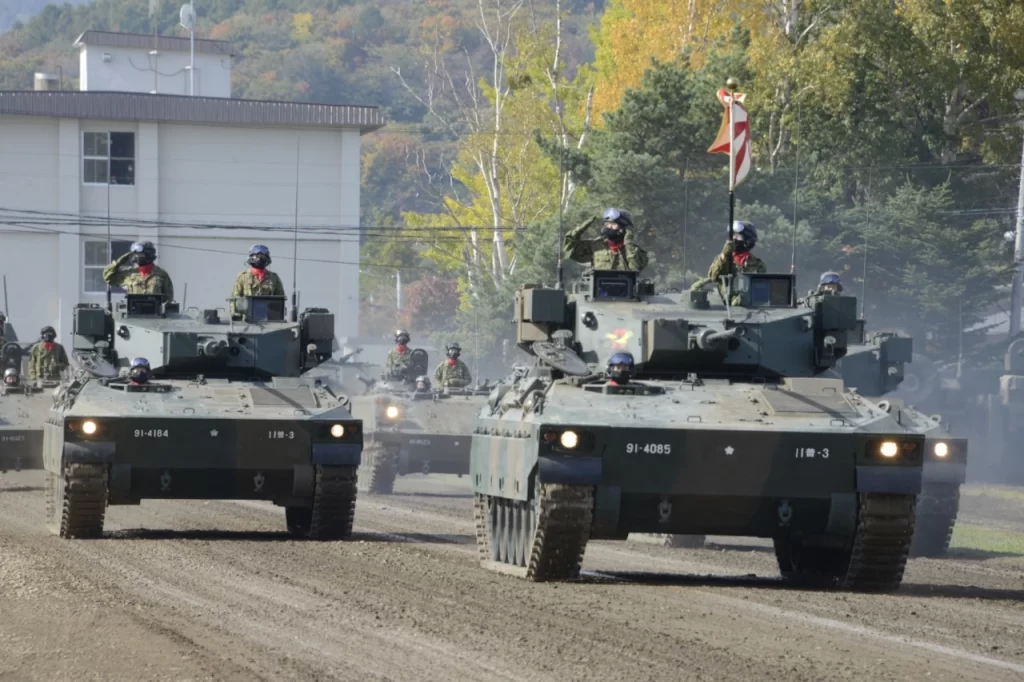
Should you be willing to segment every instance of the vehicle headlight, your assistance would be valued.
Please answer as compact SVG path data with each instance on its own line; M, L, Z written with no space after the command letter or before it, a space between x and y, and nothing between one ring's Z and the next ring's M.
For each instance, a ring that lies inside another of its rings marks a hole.
M331 427L330 431L331 435L335 438L340 438L345 434L345 429L343 425L339 424L336 424Z
M944 442L939 442L934 445L933 451L935 455L940 458L945 458L949 453L949 449L948 445Z
M560 435L559 443L560 441L561 446L567 449L573 449L579 444L579 436L575 431L567 430Z
M899 450L897 443L893 441L884 441L880 447L880 452L882 456L889 458L895 457Z
M385 410L385 414L388 419L397 419L399 415L399 408L394 405L388 405Z
M97 424L93 421L89 420L82 423L82 430L84 434L89 435L95 434L98 428Z

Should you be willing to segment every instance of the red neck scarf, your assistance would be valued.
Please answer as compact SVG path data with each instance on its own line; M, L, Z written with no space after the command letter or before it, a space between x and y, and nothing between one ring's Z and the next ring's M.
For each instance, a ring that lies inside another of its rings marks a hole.
M396 349L399 353L404 355L407 351L407 346L405 345L400 344L396 346Z
M43 343L44 347L48 353L52 351L55 344L55 342L51 341L45 341L44 339Z
M148 277L153 270L153 264L149 264L147 265L142 265L138 266L138 270L140 274L144 277Z
M259 269L252 266L251 272L259 281L263 281L267 273L266 269Z
M744 252L737 252L733 253L733 260L736 265L743 267L750 256L750 251Z
M456 365L457 359L455 358L448 358L448 363L449 367L455 367Z
M616 254L621 250L624 245L624 242L614 242L610 240L606 240L606 244L611 251Z

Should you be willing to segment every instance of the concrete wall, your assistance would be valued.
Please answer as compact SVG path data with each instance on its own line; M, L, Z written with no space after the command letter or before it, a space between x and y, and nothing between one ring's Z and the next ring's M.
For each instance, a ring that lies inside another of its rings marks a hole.
M148 49L141 49L95 46L86 46L80 49L80 90L136 92L181 95L190 95L189 70L190 56L188 51L161 51L155 56L150 55ZM231 60L230 56L195 53L195 95L227 98L231 96ZM104 54L110 55L110 61L104 61Z
M66 214L69 220L24 235L0 224L0 261L17 261L19 270L10 272L7 282L13 296L13 278L42 273L48 284L38 288L41 297L19 314L32 330L48 323L57 327L62 342L70 341L73 306L79 302L104 303L105 293L85 293L85 257L94 250L88 241L106 242L108 201L112 240L151 240L157 245L159 264L171 273L179 300L188 282L187 306L222 307L253 243L268 245L289 297L294 269L292 227L295 219L296 143L299 149L299 212L298 285L301 307L326 307L335 313L339 337L358 335L360 138L358 131L189 125L0 116L0 207ZM135 186L82 184L82 132L135 132ZM76 215L92 216L98 224L79 225Z

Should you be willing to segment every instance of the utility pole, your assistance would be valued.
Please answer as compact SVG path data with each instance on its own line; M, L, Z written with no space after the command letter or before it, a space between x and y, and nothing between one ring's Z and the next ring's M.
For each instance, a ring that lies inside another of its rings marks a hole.
M399 269L396 273L396 302L397 314L400 315L402 308L402 292L401 273Z
M1011 291L1011 300L1010 323L1008 334L1008 338L1012 338L1021 330L1022 285L1024 281L1024 241L1024 143L1022 143L1022 152L1016 220L1014 247L1014 274ZM1015 96L1019 109L1024 110L1024 86L1016 91ZM1024 117L1019 119L1019 124L1024 132Z

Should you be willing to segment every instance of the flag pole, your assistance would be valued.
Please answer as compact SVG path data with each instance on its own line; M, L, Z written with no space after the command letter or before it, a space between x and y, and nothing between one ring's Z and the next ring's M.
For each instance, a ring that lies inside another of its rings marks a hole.
M727 241L732 240L732 227L734 222L735 206L736 153L735 146L735 127L734 123L735 103L734 97L739 85L738 79L731 77L726 80L726 87L731 94L728 110L729 140L729 219L727 229Z

